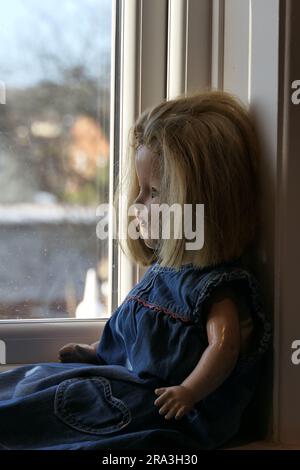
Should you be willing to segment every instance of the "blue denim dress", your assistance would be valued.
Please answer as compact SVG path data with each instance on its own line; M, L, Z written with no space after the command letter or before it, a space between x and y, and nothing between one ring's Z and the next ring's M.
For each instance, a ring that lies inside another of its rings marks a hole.
M135 285L105 324L97 352L99 365L50 363L25 366L0 374L0 449L111 449L118 448L148 449L179 448L212 449L217 448L232 438L238 430L243 413L253 397L260 373L261 360L268 348L271 338L271 326L263 311L258 284L253 274L243 266L239 258L225 263L203 268L196 267L191 263L182 266L179 270L154 263L150 266L139 283ZM250 353L240 355L234 369L221 386L204 399L200 401L185 415L179 420L166 420L154 403L157 397L154 392L155 387L178 385L194 370L208 344L206 329L205 308L216 287L229 286L242 292L253 316L256 342Z

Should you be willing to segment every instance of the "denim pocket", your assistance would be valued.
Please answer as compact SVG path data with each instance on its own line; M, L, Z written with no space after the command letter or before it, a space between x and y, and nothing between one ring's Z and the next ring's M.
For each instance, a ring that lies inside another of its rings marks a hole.
M107 378L99 377L86 378L80 377L66 380L59 384L56 391L54 403L54 412L56 416L66 424L79 431L91 434L101 435L115 432L127 426L132 419L130 410L126 404L121 400L113 396L110 382Z

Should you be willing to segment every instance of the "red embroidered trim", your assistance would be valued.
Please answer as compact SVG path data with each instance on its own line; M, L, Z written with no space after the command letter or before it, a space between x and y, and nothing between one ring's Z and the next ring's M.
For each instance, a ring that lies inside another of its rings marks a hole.
M170 310L161 306L156 305L148 302L144 300L137 296L130 296L126 298L126 301L129 300L133 299L138 301L138 302L143 304L145 306L157 311L162 311L167 314L176 319L179 319L184 322L188 322L192 323L191 320L185 318L181 316L176 314Z

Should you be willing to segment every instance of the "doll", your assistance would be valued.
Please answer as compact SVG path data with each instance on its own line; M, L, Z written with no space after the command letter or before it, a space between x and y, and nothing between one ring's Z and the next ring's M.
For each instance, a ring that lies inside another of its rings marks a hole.
M243 256L256 240L258 225L258 147L254 128L248 111L236 97L221 91L208 91L166 101L144 111L132 128L128 171L118 191L128 193L128 206L136 207L135 218L140 235L137 239L127 238L124 250L133 261L149 268L142 279L131 291L106 323L101 340L91 345L69 343L59 351L60 362L83 362L95 364L124 364L129 371L149 380L155 375L153 403L166 420L179 420L196 410L198 418L213 446L234 434L238 428L242 414L252 397L257 381L260 360L267 349L270 338L270 325L265 317L259 301L259 289L254 276L243 264ZM160 222L151 209L162 203L171 204L204 204L204 246L199 250L186 250L186 238L154 238L153 233L161 234L164 221ZM225 415L230 412L232 421L227 430L222 428ZM126 220L127 227L133 218L129 214Z

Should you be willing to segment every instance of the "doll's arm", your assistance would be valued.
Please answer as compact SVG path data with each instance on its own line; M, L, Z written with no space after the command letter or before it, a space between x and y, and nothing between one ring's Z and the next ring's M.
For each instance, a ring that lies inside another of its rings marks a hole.
M227 298L222 301L214 304L213 305L207 317L207 333L209 345L204 352L200 360L195 368L187 378L181 384L189 389L195 394L196 402L204 398L222 384L232 371L236 363L240 350L240 336L239 315L235 304L231 299Z
M209 345L204 352L195 368L185 380L178 386L156 389L155 393L160 395L158 399L154 402L157 406L163 405L158 412L162 414L168 413L165 417L167 419L174 416L178 419L193 407L195 403L203 399L223 383L235 366L240 350L240 340L239 317L238 311L234 302L230 298L226 298L221 301L213 304L208 314L206 327Z

